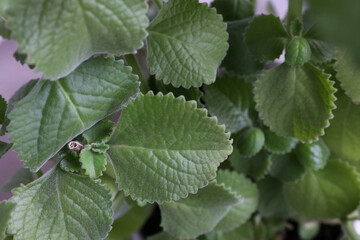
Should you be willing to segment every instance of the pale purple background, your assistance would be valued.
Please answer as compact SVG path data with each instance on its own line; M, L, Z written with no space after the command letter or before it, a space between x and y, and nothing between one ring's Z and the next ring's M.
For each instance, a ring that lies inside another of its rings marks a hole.
M16 90L29 80L40 77L41 75L36 73L28 68L27 66L23 66L14 60L13 55L17 47L16 42L4 40L0 38L0 93L7 101L13 95ZM22 166L22 162L17 159L17 153L10 151L0 159L0 186L6 183L15 172ZM257 7L257 14L266 12L266 7L268 1L273 2L277 12L281 18L285 16L287 8L287 0L258 0ZM0 192L0 201L11 197L11 193L6 193ZM3 137L0 137L0 141L7 141L7 136ZM209 2L209 0L199 0L203 2Z

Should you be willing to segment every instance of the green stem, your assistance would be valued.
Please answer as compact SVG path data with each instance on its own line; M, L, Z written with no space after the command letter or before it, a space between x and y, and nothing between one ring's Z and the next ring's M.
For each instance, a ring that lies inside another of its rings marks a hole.
M354 227L353 221L347 220L342 220L342 226L344 231L349 239L354 240L360 240L360 236L357 233Z
M39 179L42 175L43 177L43 171L41 169L37 172L36 173L36 174Z
M159 9L161 9L163 4L163 0L153 0Z
M146 83L136 58L135 55L131 54L127 54L129 55L125 55L125 59L128 65L132 67L134 73L139 76L139 79L141 83L140 87L140 91L145 94L146 93L147 93L149 89L148 88L147 83Z
M288 9L287 22L287 26L288 30L289 30L291 22L296 19L300 19L298 20L302 21L302 16L303 0L288 0Z

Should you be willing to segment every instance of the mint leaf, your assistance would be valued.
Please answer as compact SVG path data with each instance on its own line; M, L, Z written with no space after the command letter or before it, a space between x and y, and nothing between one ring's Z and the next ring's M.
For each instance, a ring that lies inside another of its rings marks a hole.
M257 184L259 191L259 204L258 209L260 213L263 217L267 217L284 218L292 217L296 214L294 212L287 202L285 198L283 187L283 183L280 181L268 175L267 177L258 182Z
M270 156L271 162L270 175L282 181L294 181L298 179L305 173L305 169L301 163L299 161L294 153L289 153L291 154L282 155L278 155L274 154Z
M139 84L137 80L137 76L133 75L129 67L125 67L122 61L114 61L112 58L106 59L99 57L88 61L83 64L66 78L57 81L39 80L28 95L15 105L16 106L9 116L11 121L8 129L10 132L10 139L14 144L14 150L19 153L19 158L24 160L24 166L36 171L49 159L55 155L65 144L100 120L120 109L128 100L129 98L137 93Z
M240 133L238 137L236 139L235 144L240 152L241 155L245 157L251 157L258 153L263 147L264 145L265 139L264 134L261 129L257 128L248 128L241 132Z
M155 96L151 91L145 96L141 94L136 99L131 101L128 106L123 109L118 125L109 142L110 148L108 152L115 170L119 187L124 190L126 195L130 194L132 198L152 202L162 202L187 197L189 192L194 193L199 189L207 185L211 179L215 178L217 168L221 162L225 160L232 151L231 141L229 140L230 134L224 132L224 126L218 126L215 118L208 118L206 109L198 109L194 101L185 102L184 97L175 98L172 94L165 95L159 94Z
M162 79L166 85L170 83L175 87L181 86L186 88L193 87L200 87L203 83L210 84L215 81L217 68L226 54L228 48L226 26L222 21L222 17L216 13L215 9L208 8L206 3L201 4L196 0L172 0L164 4L159 14L153 21L148 28L149 34L147 41L148 45L148 62L151 72L155 74L157 79Z
M12 145L12 144L7 143L0 141L0 158L4 155L11 149Z
M6 235L6 230L8 226L8 223L10 219L10 215L14 208L16 204L11 202L3 201L1 202L0 203L0 239L5 239Z
M295 67L300 67L310 60L311 56L311 51L310 46L306 39L301 37L294 37L287 46L286 51L285 57L286 61L290 66Z
M231 189L231 191L242 197L243 200L239 203L230 208L229 212L225 216L216 226L215 229L217 231L231 231L243 224L248 220L256 209L258 204L258 191L256 185L242 175L238 174L235 172L231 172L227 170L219 170L217 174L216 182L219 184L224 184L224 186Z
M82 165L82 167L85 171L85 175L86 174L91 178L97 178L102 175L102 172L105 171L107 162L107 158L105 154L98 153L91 150L90 150L85 149L81 151L80 156L80 161Z
M213 1L211 6L216 8L217 12L223 16L224 21L233 21L251 17L254 15L254 7L253 3L247 0L216 0L214 1Z
M313 219L340 218L344 217L355 209L358 205L360 198L360 186L358 176L354 169L344 162L338 161L329 161L324 169L314 172L309 170L300 181L293 183L287 183L285 186L285 195L291 206L302 216Z
M220 78L218 78L214 84L204 87L205 94L203 98L206 106L211 114L217 117L220 123L225 125L227 129L233 133L237 132L248 126L252 126L252 122L250 114L254 111L254 104L252 90L252 85L239 78L226 75Z
M6 184L2 186L2 191L7 192L11 192L12 189L16 188L21 186L21 184L26 185L34 180L35 180L35 178L34 173L33 173L28 169L24 168L20 168L11 178Z
M109 139L112 132L113 128L115 125L115 123L107 119L105 119L100 121L92 127L84 132L82 135L87 141L88 143L92 143L96 142L100 143L101 142L107 142Z
M7 107L7 103L5 99L0 95L0 124L3 124L5 119L5 114Z
M290 37L286 31L280 19L272 15L261 15L254 18L247 29L245 35L245 41L251 53L259 60L263 62L272 61L280 56L285 46L285 44L289 39Z
M279 136L275 134L275 133L268 129L264 130L265 139L264 148L268 151L272 153L279 154L284 154L290 152L296 145L298 141L294 138L288 137Z
M324 130L329 124L329 120L332 116L331 110L335 108L334 102L335 100L333 82L329 80L329 75L327 75L319 69L308 63L300 68L292 68L285 64L283 64L265 72L256 82L254 91L257 111L267 126L279 136L291 136L303 141L317 140L319 136L324 134Z
M213 182L206 187L200 190L196 195L189 195L188 198L168 203L164 203L160 205L162 220L161 224L165 231L178 238L194 238L200 235L211 231L216 225L228 212L231 207L241 202L242 198L227 190L223 185L219 185Z
M360 106L353 103L351 99L345 95L344 91L340 88L338 88L338 91L335 95L337 98L336 104L337 108L333 111L334 117L330 122L330 127L325 131L325 135L323 138L330 151L334 153L341 158L349 160L360 160L360 150L358 147L360 144L360 128L359 124L357 124L360 120Z
M344 51L338 51L336 55L337 60L334 66L335 71L337 72L336 77L341 83L341 86L344 90L347 96L349 96L355 104L360 104L360 70L358 70L358 65L356 65L348 52Z
M146 16L147 6L145 2L141 0L120 0L115 2L111 1L103 2L98 1L92 2L81 2L74 0L65 3L53 0L42 4L35 1L20 0L15 2L11 1L5 15L9 27L12 31L11 37L18 42L20 52L28 54L27 64L35 64L38 71L43 72L43 77L47 79L57 79L66 76L85 60L95 54L102 53L106 53L116 55L121 55L134 52L143 45L142 39L146 37L146 33L145 29L149 21ZM37 14L33 13L41 13L41 17Z
M60 168L56 167L48 172L40 178L26 186L14 190L14 195L11 201L17 204L12 213L8 231L12 234L14 234L16 239L84 239L84 237L90 239L104 239L111 227L112 219L112 213L110 197L107 191L101 186L88 178L64 172Z
M295 150L296 156L297 154L297 159L302 163L304 167L310 168L313 170L318 170L324 168L330 155L330 152L325 143L320 139L319 141L315 142L302 144L302 143L298 144L296 149Z
M246 157L241 155L239 150L235 147L234 150L232 154L230 155L229 160L232 166L237 172L246 174L247 175L255 179L261 179L266 174L270 167L271 162L270 161L269 155L264 151L259 151L261 152L252 157Z

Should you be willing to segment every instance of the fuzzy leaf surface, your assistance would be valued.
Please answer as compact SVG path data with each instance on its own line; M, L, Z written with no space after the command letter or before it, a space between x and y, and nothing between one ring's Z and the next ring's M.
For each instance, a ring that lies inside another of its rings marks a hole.
M152 202L160 202L180 199L188 196L188 193L195 193L198 189L207 185L211 179L215 178L217 168L221 162L225 160L232 151L231 141L229 140L230 134L224 132L224 126L218 126L215 118L208 118L206 109L198 109L195 101L187 101L182 97L176 98L171 94L165 95L159 94L155 95L151 92L145 95L140 94L136 99L131 101L128 106L123 109L121 117L116 129L109 142L110 148L108 152L115 170L119 187L124 190L125 194L141 200Z
M105 120L102 120L86 131L81 135L86 139L88 143L92 143L97 142L99 143L105 141L103 142L107 142L110 137L110 136L115 125L115 123L107 119L103 119Z
M11 219L9 225L9 232L15 235L15 239L21 240L34 239L42 240L53 239L73 240L80 239L95 239L99 240L105 238L111 227L112 221L112 213L110 197L107 190L100 185L87 178L62 171L58 166L48 172L40 178L25 187L18 188L14 191L14 195L11 201L17 204L11 215Z
M358 205L360 198L360 184L358 176L354 169L342 161L329 161L325 168L316 172L308 171L301 180L293 183L287 183L285 186L285 195L289 203L298 214L307 218L315 219L338 218L344 217L355 209Z
M43 77L47 79L57 79L66 76L85 60L95 54L102 53L106 53L116 55L121 55L134 52L143 45L142 39L146 37L146 33L145 29L148 24L148 20L146 16L147 6L143 0L129 0L107 1L100 0L90 1L85 1L69 0L65 1L55 0L40 2L36 0L16 0L10 2L5 16L8 21L8 25L12 32L11 38L18 42L20 52L28 54L27 64L36 64L37 70L44 73Z
M319 136L324 134L324 130L329 124L329 119L333 116L331 112L335 107L334 102L335 98L334 93L333 82L329 81L329 76L324 73L319 69L308 63L300 68L291 68L284 63L266 72L257 80L254 93L255 95L256 107L265 124L278 135L295 137L302 141L309 141L318 139Z
M12 212L16 204L11 202L6 201L2 201L1 203L0 201L0 240L5 239L7 226L10 219L11 212Z
M97 178L102 175L102 172L106 170L107 159L105 154L98 153L91 150L90 150L85 149L81 151L80 156L80 161L82 165L82 168L85 169L85 173L91 178Z
M231 192L222 185L217 185L214 181L206 187L202 189L195 195L191 195L187 198L160 205L162 220L161 224L165 231L178 238L194 238L200 235L211 231L222 218L227 214L231 207L241 202L242 198Z
M296 145L298 141L294 138L288 137L279 136L275 134L275 133L268 129L265 129L264 132L265 137L265 141L264 148L268 151L272 153L278 154L282 154L290 152Z
M225 56L228 48L226 26L223 22L221 15L216 14L216 10L212 8L208 8L207 4L200 3L196 0L172 0L164 4L159 14L150 25L148 29L149 35L147 40L148 46L148 62L151 72L155 74L157 79L162 80L166 84L170 83L176 87L182 86L186 88L193 87L200 87L203 83L210 84L215 81L217 68Z
M39 169L46 161L52 157L69 141L89 128L100 120L120 109L124 103L125 105L129 98L137 93L139 84L135 75L131 74L131 69L124 66L123 61L115 61L111 58L105 59L99 57L87 61L67 77L56 81L42 80L38 81L29 94L14 106L15 108L8 117L11 121L8 129L10 133L10 139L14 144L14 150L19 153L19 158L24 160L24 165L34 170Z
M255 103L253 102L252 85L237 77L224 76L217 79L214 84L204 87L205 94L203 98L206 106L211 114L217 117L220 123L225 125L227 129L233 133L235 133L246 127L252 126L251 113L253 111Z

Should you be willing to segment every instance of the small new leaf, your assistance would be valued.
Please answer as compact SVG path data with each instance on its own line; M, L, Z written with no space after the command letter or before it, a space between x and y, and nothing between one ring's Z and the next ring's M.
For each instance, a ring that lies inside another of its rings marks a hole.
M175 87L200 87L203 83L210 84L215 81L217 69L226 54L228 48L226 26L223 22L221 15L216 14L216 10L208 7L205 3L200 4L197 0L172 0L164 3L158 16L153 21L148 28L149 34L147 41L148 45L148 62L151 72L155 74L158 80L163 80L166 85L170 83Z
M101 153L95 152L91 150L90 150L85 149L81 151L80 156L80 161L85 172L90 178L97 178L101 176L102 172L106 170L107 159L106 155Z
M285 57L287 64L288 64L293 67L300 67L310 60L311 56L311 51L310 46L306 39L305 39L301 37L294 37L290 42L286 49Z
M98 143L103 142L107 142L109 139L112 132L113 128L115 125L115 123L107 119L103 119L105 120L102 120L86 131L81 135L86 139L88 143L93 143L97 142Z
M235 144L240 152L241 155L245 157L251 157L258 153L263 147L264 146L265 138L264 134L262 130L258 128L250 128L240 132L240 133L235 142Z
M330 155L330 152L328 148L321 138L319 141L310 143L302 143L298 144L295 150L295 152L299 161L304 167L309 168L313 170L319 170L325 167L325 166Z

